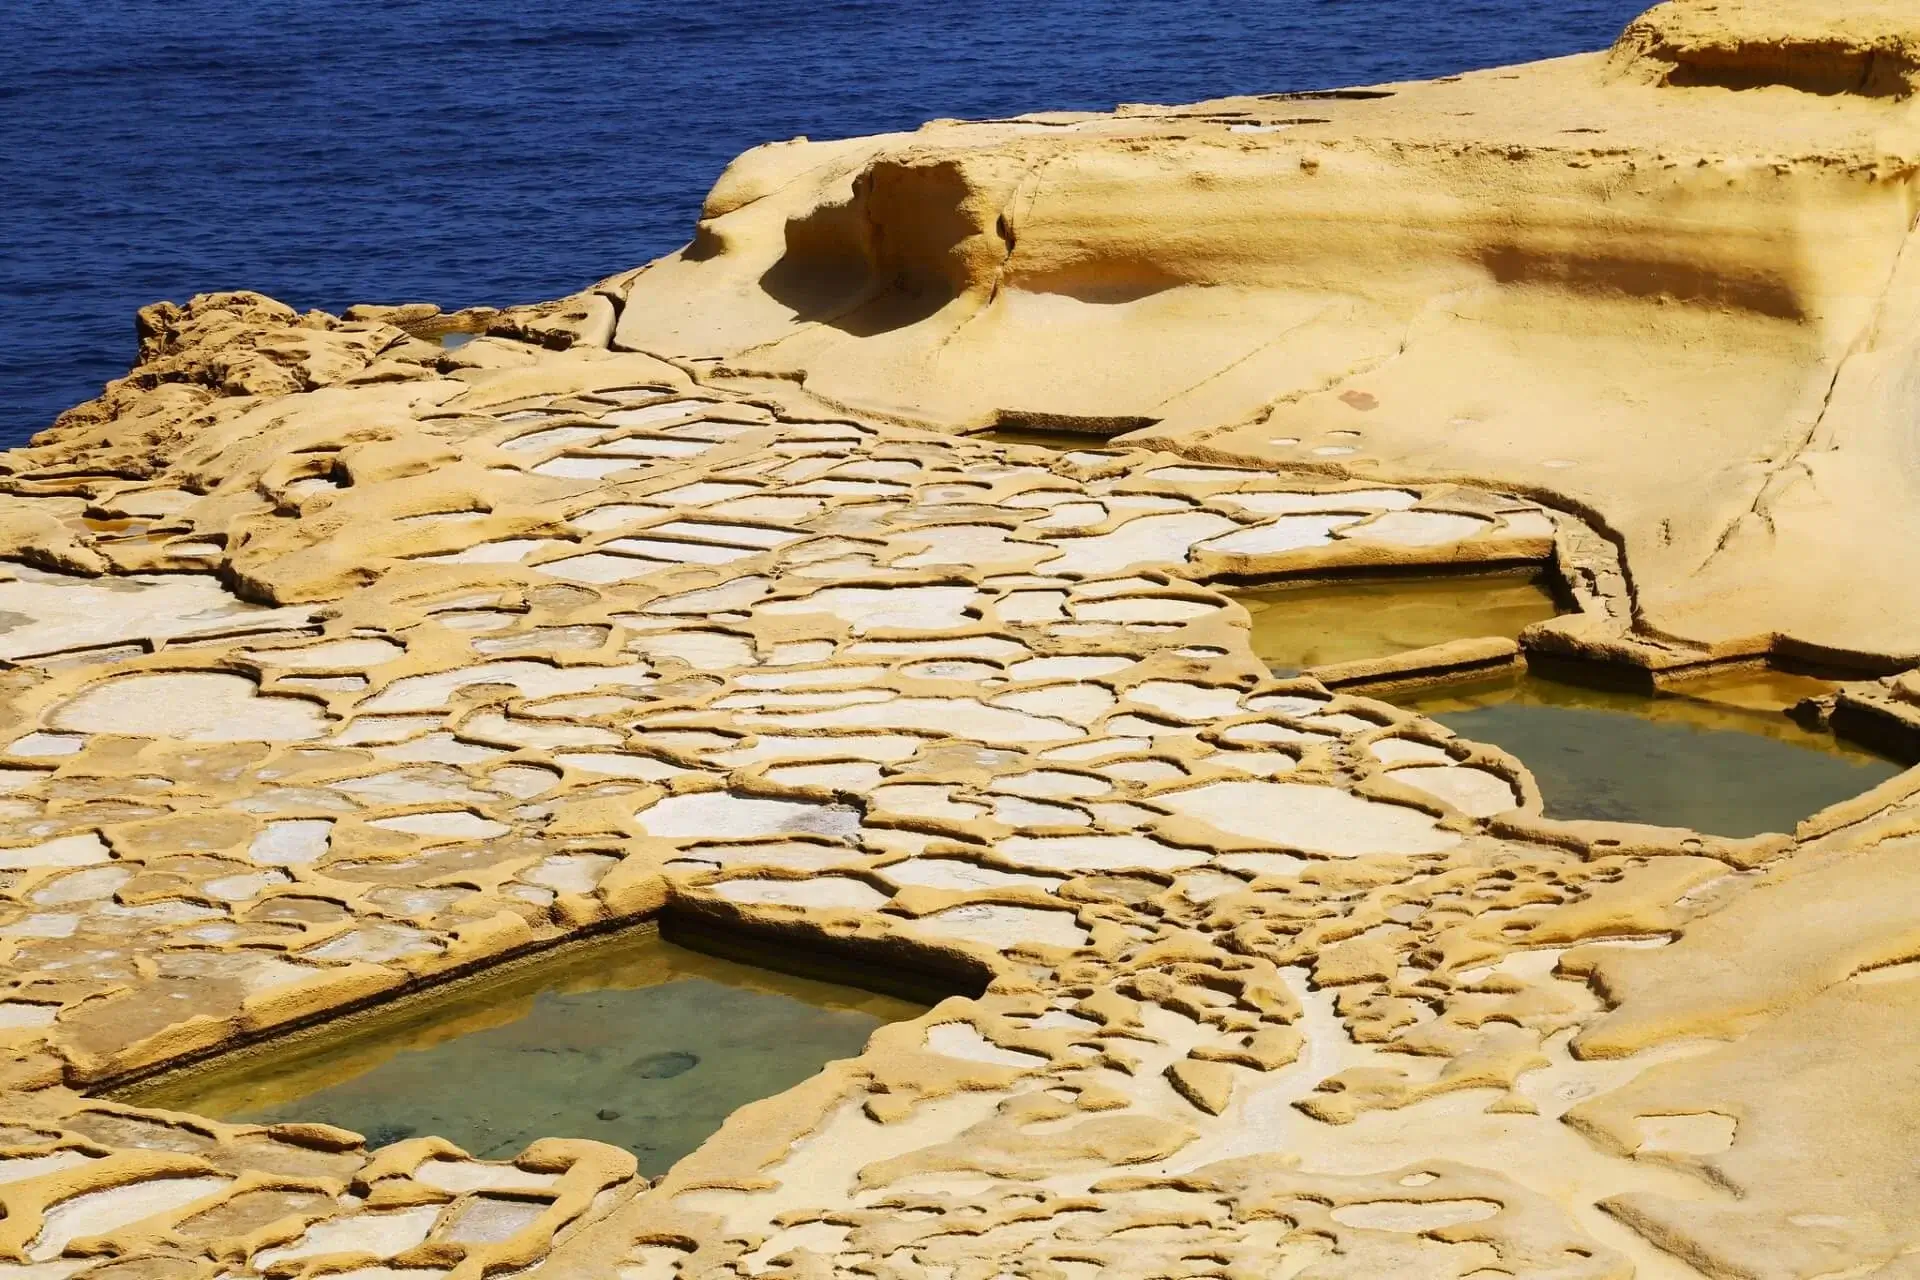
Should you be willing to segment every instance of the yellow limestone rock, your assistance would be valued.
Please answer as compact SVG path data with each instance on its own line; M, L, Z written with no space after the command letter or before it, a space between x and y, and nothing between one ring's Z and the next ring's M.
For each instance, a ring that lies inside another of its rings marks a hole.
M794 1276L1236 1276L1782 1280L1911 1275L1920 1252L1913 1069L1919 804L1903 779L1756 840L1547 818L1526 764L1388 704L1331 691L1562 656L1630 666L1649 684L1727 659L1854 664L1833 712L1902 724L1919 652L1920 497L1908 459L1920 341L1918 15L1895 0L1679 0L1636 20L1612 51L1369 91L931 125L909 134L756 148L721 175L687 250L551 303L442 318L418 306L304 314L250 293L145 309L138 366L0 465L7 663L0 673L0 1237L36 1278L349 1274L369 1280ZM625 1152L559 1135L483 1161L432 1135L380 1148L320 1124L241 1125L88 1097L151 1070L657 917L964 991L785 1093L748 1105L654 1186ZM1548 574L1571 612L1528 629L1280 680L1255 657L1234 580L1469 569ZM1058 432L1059 449L964 434L994 427ZM486 334L451 353L424 339L438 324Z

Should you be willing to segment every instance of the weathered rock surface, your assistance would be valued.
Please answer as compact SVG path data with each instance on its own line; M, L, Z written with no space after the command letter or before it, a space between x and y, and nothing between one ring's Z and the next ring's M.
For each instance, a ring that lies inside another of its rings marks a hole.
M418 306L304 315L250 293L147 308L134 372L0 464L0 691L9 721L0 763L0 1264L34 1277L576 1275L949 1277L1900 1277L1920 1254L1912 1028L1920 1013L1912 778L1758 840L1547 818L1523 763L1400 709L1263 668L1227 579L1509 565L1550 566L1575 604L1520 644L1668 673L1731 658L1821 653L1891 677L1913 665L1915 272L1915 19L1898 7L1671 3L1639 20L1612 53L1374 91L931 126L913 135L760 148L723 175L687 251L549 305L445 318ZM489 1163L427 1138L376 1149L327 1126L240 1126L89 1098L113 1082L663 910L692 921L984 982L788 1093L750 1106L652 1188L623 1151L557 1138ZM1510 661L1511 642L1488 639L1326 672L1338 684ZM1829 710L1893 734L1920 719L1913 675L1850 686ZM996 424L1089 433L1063 452L954 434Z

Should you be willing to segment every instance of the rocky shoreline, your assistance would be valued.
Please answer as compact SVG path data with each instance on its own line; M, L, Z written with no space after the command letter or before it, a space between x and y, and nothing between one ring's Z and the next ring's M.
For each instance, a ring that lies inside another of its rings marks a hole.
M1920 26L1892 4L1679 3L1636 21L1611 52L1409 86L930 126L910 135L756 149L722 176L688 249L548 305L443 315L426 304L304 314L247 292L145 308L136 368L0 463L0 678L13 726L1 763L0 1264L35 1280L482 1276L1263 1277L1902 1277L1920 1254L1914 1192L1915 774L1756 838L1549 817L1525 763L1366 692L1533 661L1625 673L1649 691L1707 670L1812 669L1842 682L1804 716L1920 758L1909 384L1920 357L1915 234ZM430 1137L378 1146L326 1124L240 1125L111 1101L120 1085L612 931L649 924L921 975L959 993L792 1090L750 1105L657 1183L615 1147L554 1137L492 1162ZM1235 584L1522 567L1549 575L1567 611L1523 631L1277 677L1253 656ZM993 437L1022 428L1086 436L1058 450Z

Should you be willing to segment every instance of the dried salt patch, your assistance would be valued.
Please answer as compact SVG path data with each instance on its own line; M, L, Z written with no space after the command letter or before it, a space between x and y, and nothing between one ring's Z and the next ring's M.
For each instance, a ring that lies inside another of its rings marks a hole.
M110 897L134 875L133 871L127 867L111 865L71 872L54 879L32 894L30 899L35 905L52 906L98 900Z
M590 893L620 859L606 854L578 853L550 855L520 877L527 882L563 893Z
M995 779L989 790L1030 798L1084 798L1106 794L1112 790L1112 785L1102 778L1056 770L1037 770Z
M1049 686L1002 695L994 699L992 705L1067 721L1087 727L1108 712L1117 702L1117 696L1102 686L1087 684L1070 684Z
M538 573L565 581L603 585L633 581L667 567L662 563L625 556L590 553L532 566Z
M587 447L589 452L603 457L616 458L657 458L680 459L696 457L709 451L715 446L706 441L640 436L631 436Z
M1518 798L1507 780L1485 770L1459 766L1418 766L1395 770L1391 775L1393 779L1435 796L1469 816L1484 817L1510 810L1517 806Z
M248 901L256 898L269 889L288 882L290 877L282 872L269 870L222 877L207 881L201 887L210 896L223 901L234 902Z
M28 916L9 925L0 926L0 937L61 939L71 937L76 930L79 920L78 915L41 913Z
M80 736L34 732L16 740L7 748L8 754L27 758L64 756L77 753L84 748L86 739Z
M533 660L505 660L397 679L358 706L362 713L418 712L446 707L456 691L475 685L496 684L510 685L526 698L544 698L586 692L612 686L637 686L649 681L647 669L639 664L615 667L595 666L560 667Z
M722 481L699 481L649 495L652 501L682 506L697 506L751 496L759 492L759 487L753 484Z
M483 803L493 798L490 794L473 788L463 774L444 769L422 767L353 778L327 784L328 788L348 795L362 803L376 806L416 804L453 801Z
M1431 744L1405 739L1386 739L1370 744L1369 751L1377 760L1389 765L1395 765L1416 762L1424 764L1448 764L1451 758L1444 749Z
M1361 799L1337 788L1296 783L1228 781L1155 796L1155 803L1243 838L1337 856L1373 854L1415 854L1441 851L1459 844L1460 836L1439 830L1431 817L1409 808Z
M1448 1226L1487 1219L1500 1212L1503 1206L1497 1202L1477 1199L1429 1201L1379 1201L1338 1207L1332 1210L1331 1217L1340 1224L1357 1228L1414 1233L1421 1233Z
M549 1190L558 1182L559 1174L529 1172L510 1165L501 1165L434 1157L423 1162L410 1175L413 1180L434 1189L456 1194L479 1190L522 1191L534 1192Z
M459 551L415 557L420 563L449 564L497 564L520 563L534 549L547 545L567 545L556 540L536 539L503 539L482 543Z
M646 756L603 752L588 753L564 753L553 756L554 762L570 769L609 776L634 778L649 781L662 781L689 770Z
M1155 468L1145 473L1143 479L1173 483L1203 485L1235 485L1262 478L1264 473L1250 469L1204 466L1176 465Z
M613 539L601 545L601 550L673 563L704 564L724 564L759 554L757 550L704 543L672 541L633 537Z
M360 1213L314 1224L292 1245L262 1251L254 1255L250 1265L261 1272L280 1261L311 1258L332 1254L369 1254L379 1257L391 1257L419 1245L426 1239L441 1211L440 1205L433 1205L385 1213Z
M969 586L922 586L885 588L827 587L801 599L775 601L759 605L755 612L767 616L801 616L826 613L837 617L850 624L857 635L876 629L927 631L959 630L968 624L967 610L974 605L980 593Z
M369 825L382 829L415 835L457 839L477 839L503 835L511 829L507 826L464 810L449 810L398 816L374 820Z
M1105 759L1112 756L1136 754L1152 747L1151 739L1136 737L1108 737L1052 748L1040 753L1043 759L1076 761Z
M373 754L383 759L408 763L441 763L459 765L477 764L496 758L506 753L498 749L462 742L449 733L437 732L416 741L377 747ZM415 719L411 717L396 717L396 719Z
M97 683L53 710L53 727L76 732L223 742L307 740L321 736L329 722L318 706L303 699L263 696L254 682L242 676L213 672L126 673Z
M1324 741L1330 735L1299 730L1287 726L1269 722L1257 722L1230 726L1220 734L1222 741L1234 744L1250 743L1301 742Z
M108 1189L83 1193L57 1203L45 1211L40 1232L26 1250L29 1260L40 1262L57 1257L73 1240L108 1235L120 1228L158 1215L176 1212L196 1202L213 1196L232 1185L233 1178L205 1176L195 1177L151 1178Z
M1466 539L1492 527L1491 522L1482 518L1451 513L1409 510L1389 513L1375 518L1362 525L1343 530L1341 536L1345 538L1410 546L1434 546Z
M789 786L817 786L845 792L866 792L878 785L883 772L877 764L861 761L840 762L778 766L767 769L765 776L770 780Z
M1083 680L1114 673L1135 665L1136 659L1122 656L1089 655L1035 658L1015 664L1006 672L1010 677L1020 682L1033 682L1045 680Z
M900 734L852 734L828 736L809 736L760 734L751 745L711 755L708 762L730 768L742 768L766 761L827 756L852 758L893 763L911 757L925 745L925 739Z
M338 935L301 953L308 958L330 961L359 961L377 963L433 954L441 950L433 935L425 931L391 923L376 923L362 926Z
M1248 872L1257 876L1288 876L1295 875L1309 865L1307 860L1293 855L1261 852L1224 854L1215 860L1218 865L1228 870Z
M1067 592L1058 590L1038 591L1012 591L995 602L995 611L1001 622L1011 624L1028 624L1045 622L1063 617L1068 597Z
M1116 780L1134 782L1146 785L1154 785L1186 777L1186 771L1168 762L1159 760L1123 760L1112 763L1095 766L1097 772Z
M1499 534L1514 538L1542 538L1555 536L1556 530L1555 522L1543 512L1535 510L1502 513Z
M915 857L880 868L879 874L893 885L964 891L1013 887L1029 887L1052 893L1060 881L1051 877L1002 871L955 858Z
M920 529L901 536L900 541L923 544L924 550L899 558L894 564L904 568L939 566L981 566L1024 562L1044 553L1046 545L1016 540L1006 529L988 525L955 525Z
M522 747L546 748L559 747L615 747L623 744L625 736L614 731L587 726L512 719L494 712L484 712L470 717L461 724L463 734Z
M901 674L910 678L978 683L1001 678L1001 670L997 665L966 659L950 659L912 663L901 668Z
M1210 860L1207 851L1179 849L1140 835L1088 835L1035 837L1015 836L998 842L995 850L1002 859L1029 867L1073 873L1127 869L1168 870L1195 866Z
M1200 549L1227 554L1254 555L1273 554L1329 545L1334 532L1357 522L1360 517L1341 515L1283 517L1272 522L1207 542Z
M85 1165L95 1158L78 1151L62 1150L51 1154L0 1159L0 1185L18 1182L66 1169ZM0 1271L0 1276L21 1277L23 1272L32 1272L34 1268L11 1265ZM82 1267L93 1265L97 1259L83 1259L77 1265Z
M0 1030L41 1029L52 1026L59 1012L59 1005L41 1004L16 1001L0 1001Z
M598 649L605 643L610 633L610 627L591 624L568 626L538 627L526 632L504 636L474 640L471 645L477 652L491 656L527 652L557 652Z
M1238 714L1242 693L1238 688L1197 685L1179 681L1153 680L1135 686L1127 691L1128 700L1159 713L1190 722L1204 722Z
M589 532L606 532L663 515L668 509L663 507L626 503L614 503L594 508L579 515L569 518L568 523L578 529Z
M766 549L780 546L806 536L798 532L740 524L676 520L655 527L652 532L673 536L707 540L738 546Z
M938 1024L928 1029L926 1036L926 1048L933 1053L955 1059L1022 1068L1038 1067L1048 1062L1044 1056L1005 1048L989 1040L970 1023L951 1022Z
M723 839L785 834L815 834L833 837L851 837L860 827L860 811L848 807L797 801L760 799L729 792L710 792L668 797L635 815L638 823L648 834L661 837Z
M982 636L903 641L861 641L848 646L847 657L854 658L933 657L969 657L992 661L1003 661L1023 656L1029 652L1024 645L1000 637Z
M503 443L497 447L510 452L523 453L542 452L595 440L608 433L608 427L557 426L524 434Z
M0 870L8 870L51 867L70 867L91 865L108 861L111 855L108 848L97 834L89 833L59 838L36 845L18 848L0 849Z
M954 907L907 923L906 928L924 935L972 942L998 950L1023 944L1070 948L1085 945L1089 936L1071 912L993 904Z
M769 905L827 909L871 910L887 902L887 896L864 882L840 877L821 877L807 880L730 880L711 886L711 892L726 900L747 905Z
M1044 565L1049 572L1090 576L1110 573L1138 565L1185 562L1192 545L1239 527L1231 520L1209 512L1141 516L1106 534L1058 539L1061 554Z
M291 819L268 822L253 840L249 848L249 856L257 863L276 866L303 865L314 862L328 851L333 823L329 819Z
M1246 705L1249 710L1259 712L1275 712L1285 715L1304 715L1321 711L1327 704L1327 699L1291 694L1263 694L1247 699Z
M991 810L995 821L1016 828L1082 827L1091 826L1091 818L1079 810L1068 806L1016 797L996 797Z
M657 659L675 658L698 670L721 671L753 666L757 662L752 638L729 633L704 630L688 630L645 635L634 639L626 645L628 651Z
M709 409L721 407L722 402L710 399L697 398L660 402L636 408L616 410L605 415L599 420L604 423L625 427L634 427L677 420L700 414Z
M1190 600L1161 597L1136 597L1081 604L1072 607L1076 619L1124 624L1145 623L1172 623L1189 621L1218 611L1223 605Z
M459 1244L497 1244L508 1240L531 1227L550 1206L546 1201L533 1201L491 1196L477 1196L468 1202L453 1221L441 1234L440 1239Z
M1255 514L1276 516L1306 513L1398 510L1413 506L1420 499L1416 493L1395 489L1361 489L1329 492L1260 492L1221 496L1217 501L1240 508Z
M1280 776L1291 772L1297 768L1298 762L1294 757L1280 752L1246 751L1221 751L1210 757L1210 762L1247 775L1261 777Z
M789 729L838 728L863 728L943 732L995 745L1071 740L1082 736L1081 728L1065 721L987 705L971 698L897 698L885 702L835 708L827 711L796 713L765 713L741 716L744 723L770 724Z
M622 471L631 470L644 464L639 460L631 458L591 458L562 456L540 464L531 469L534 474L552 478L597 480Z
M497 769L487 775L486 780L488 786L518 799L530 799L551 789L559 780L559 771L539 766L516 764Z
M0 795L11 795L31 788L48 775L45 771L19 768L0 768Z

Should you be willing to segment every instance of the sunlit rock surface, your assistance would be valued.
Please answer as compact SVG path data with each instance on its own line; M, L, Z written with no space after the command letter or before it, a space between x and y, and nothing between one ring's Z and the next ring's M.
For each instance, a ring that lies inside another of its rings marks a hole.
M1577 655L1664 677L1732 660L1822 659L1860 673L1822 713L1891 735L1916 722L1913 469L1905 461L1917 357L1915 19L1901 5L1678 4L1653 10L1608 53L1383 90L930 127L906 136L760 148L722 177L689 250L549 306L504 312L455 350L368 313L350 323L237 293L147 309L137 370L0 465L0 686L10 718L0 778L2 1248L32 1277L290 1275L809 1276L1799 1277L1909 1275L1920 1240L1914 817L1904 776L1785 832L1749 839L1547 817L1523 763L1419 716L1259 662L1233 582L1381 570L1547 569L1568 612L1493 643L1437 646L1415 669ZM735 1116L654 1186L625 1151L560 1136L493 1163L428 1137L378 1148L325 1125L241 1126L89 1098L122 1080L597 928L660 914L986 988L876 1033L865 1054ZM1064 452L955 433L997 427L1084 435Z

